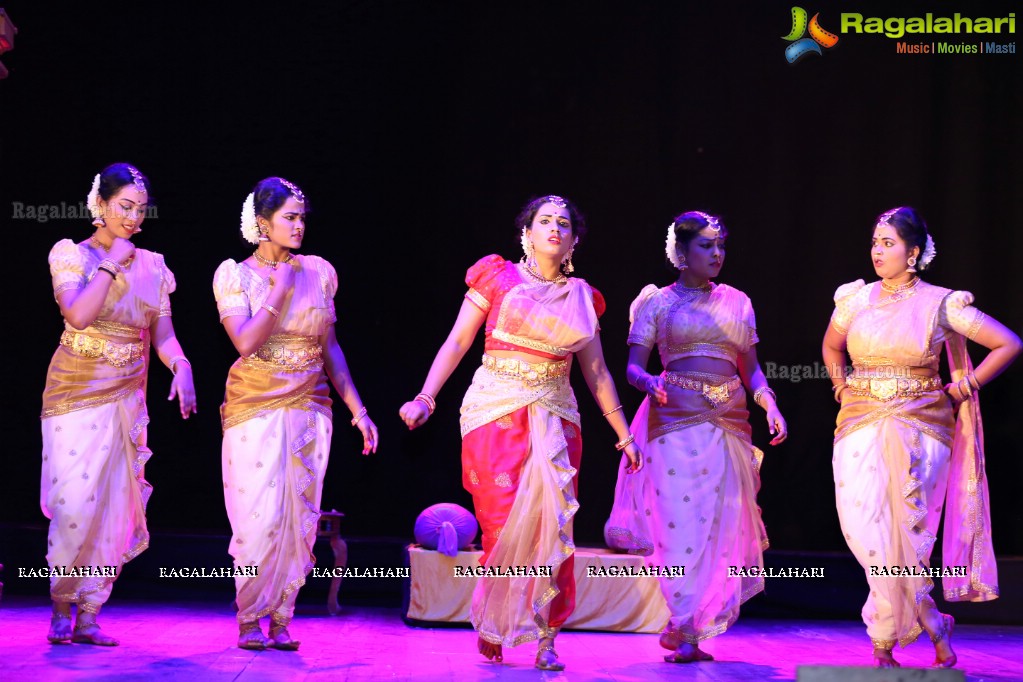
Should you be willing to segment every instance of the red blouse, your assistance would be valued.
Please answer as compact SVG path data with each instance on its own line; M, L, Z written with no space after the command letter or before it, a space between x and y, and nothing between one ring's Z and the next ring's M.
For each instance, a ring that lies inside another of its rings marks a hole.
M485 350L503 350L523 352L555 360L562 359L562 357L531 348L527 348L509 343L493 338L493 334L505 295L514 287L527 281L518 264L508 261L497 255L490 255L481 259L468 269L465 281L469 288L465 297L487 315L485 327ZM606 302L600 292L591 286L593 308L597 316L602 316L606 309Z

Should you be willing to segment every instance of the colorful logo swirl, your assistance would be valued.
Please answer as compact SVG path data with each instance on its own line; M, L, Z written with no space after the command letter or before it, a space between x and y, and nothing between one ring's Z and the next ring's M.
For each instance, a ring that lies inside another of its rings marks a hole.
M807 22L807 13L802 7L792 7L792 27L790 33L782 38L790 42L785 51L786 59L790 64L794 64L804 57L811 53L822 55L821 47L831 48L838 44L838 36L822 28L818 21L819 13L816 14ZM803 37L808 30L810 37Z

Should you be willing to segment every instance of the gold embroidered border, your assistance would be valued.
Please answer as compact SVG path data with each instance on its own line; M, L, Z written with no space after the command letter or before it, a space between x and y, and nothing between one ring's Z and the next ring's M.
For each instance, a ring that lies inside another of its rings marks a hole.
M986 318L986 314L978 310L974 318L973 322L970 326L967 332L966 337L971 340L974 340Z
M510 334L499 329L495 329L492 333L492 337L510 344L543 352L561 357L568 356L569 350L562 348L524 337Z
M478 307L484 312L489 312L491 308L491 305L484 295L471 287L464 296Z

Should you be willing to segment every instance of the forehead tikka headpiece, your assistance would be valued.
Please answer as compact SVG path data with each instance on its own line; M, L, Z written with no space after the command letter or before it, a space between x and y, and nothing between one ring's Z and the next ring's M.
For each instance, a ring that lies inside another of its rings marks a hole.
M281 184L287 188L295 199L300 203L305 203L305 197L301 190L295 185L286 179L278 177L277 179L281 182Z
M567 208L567 201L563 198L559 196L555 195L549 195L544 197L542 203L550 203L554 205L559 208Z
M136 190L142 193L147 193L147 191L142 175L135 167L128 165L127 168L132 178L132 182Z

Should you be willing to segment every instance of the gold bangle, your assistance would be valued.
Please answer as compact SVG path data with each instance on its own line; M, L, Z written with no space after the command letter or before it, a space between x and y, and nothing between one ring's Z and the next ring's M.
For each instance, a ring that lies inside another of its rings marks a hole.
M191 367L190 361L183 355L179 355L171 358L168 363L168 365L173 375L176 375L175 365L179 362L183 361Z
M428 408L429 414L432 415L436 408L436 403L434 397L429 394L425 393L419 393L414 399L414 401L418 401L424 403Z
M974 373L970 373L966 378L972 387L976 390L980 390L981 386L979 382L976 378Z
M607 417L612 414L620 410L623 410L623 407L620 403L618 406L608 411L603 413L602 417Z
M635 436L630 433L630 435L624 439L615 444L615 450L621 451L625 449L628 445L632 444L635 440Z
M364 405L353 417L351 421L352 427L357 426L361 419L365 417L369 411Z
M275 317L275 318L279 317L279 310L267 303L265 303L260 307L265 310Z

